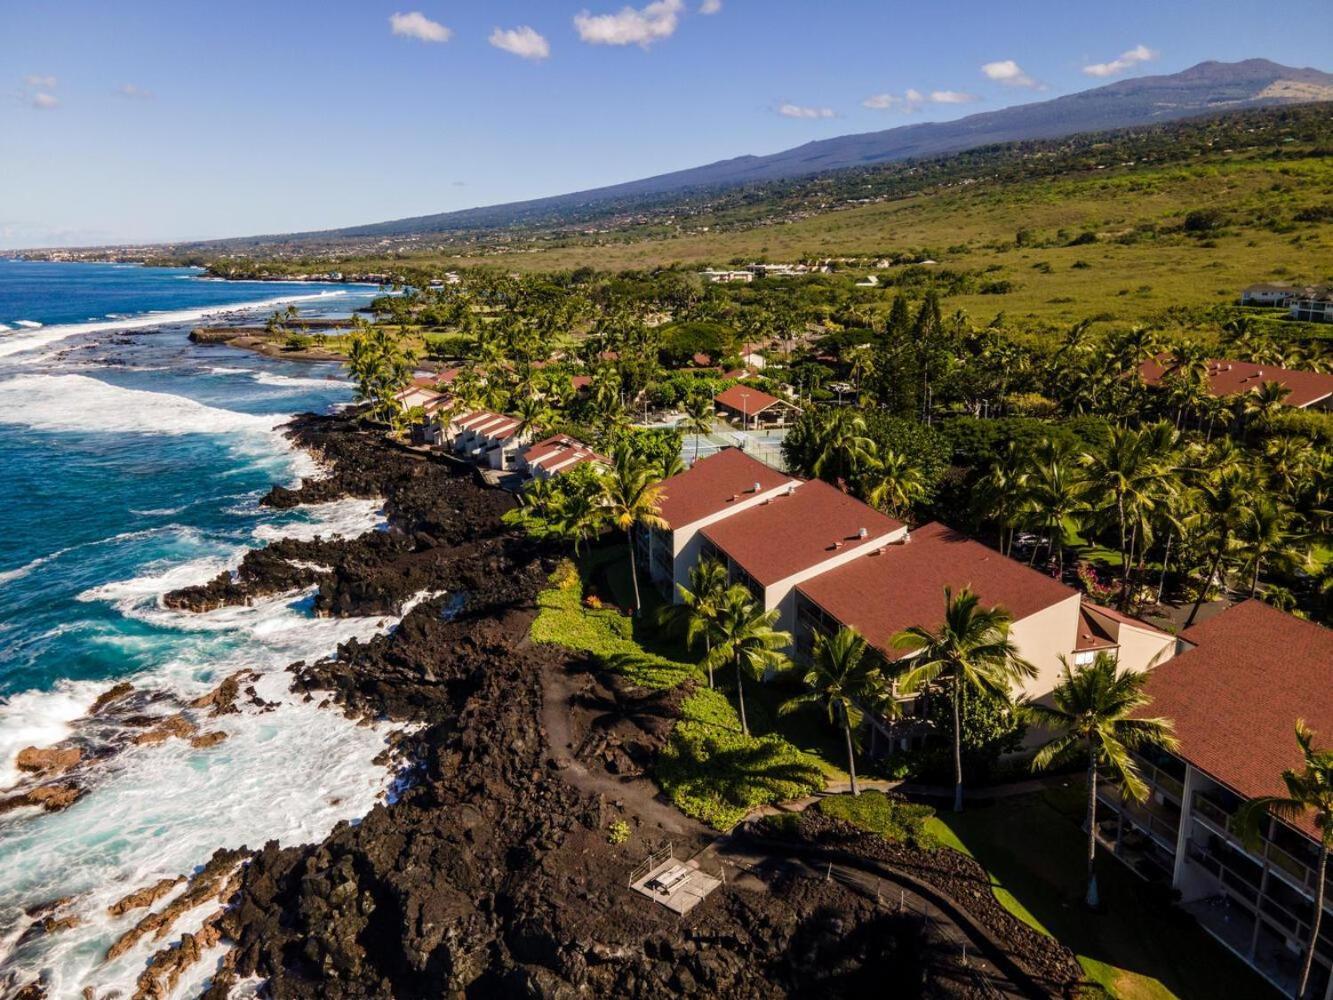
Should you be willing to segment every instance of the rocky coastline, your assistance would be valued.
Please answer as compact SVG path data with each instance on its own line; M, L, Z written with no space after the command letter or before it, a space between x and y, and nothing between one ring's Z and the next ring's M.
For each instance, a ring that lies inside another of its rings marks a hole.
M247 555L235 572L166 596L170 606L200 611L315 586L317 614L396 615L415 600L397 628L365 642L348 641L326 660L291 665L293 691L354 718L402 724L386 761L399 768L391 795L357 823L340 823L320 844L252 845L220 852L175 895L176 882L139 887L118 905L144 913L114 949L149 934L164 942L139 979L135 997L165 997L190 966L229 944L204 996L222 1000L238 982L260 978L273 997L858 996L982 997L995 994L959 961L957 949L916 916L888 911L862 892L794 865L778 863L741 870L685 919L627 889L628 873L651 852L671 842L678 857L693 855L712 834L675 812L643 775L679 714L680 696L642 693L579 654L529 641L536 599L561 554L534 544L502 523L513 497L478 484L471 469L426 460L394 447L349 415L299 418L289 429L294 441L317 456L329 474L293 490L276 486L263 502L277 508L349 497L383 497L390 529L350 539L286 540ZM193 718L234 709L254 692L243 675L228 678L194 707ZM57 787L88 761L58 752L31 758ZM208 739L207 727L158 719L144 738ZM214 907L199 928L172 941L167 933L185 907ZM140 707L133 689L114 693L95 711L129 717ZM58 933L61 900L33 921ZM607 834L612 821L624 822L631 833L623 844Z

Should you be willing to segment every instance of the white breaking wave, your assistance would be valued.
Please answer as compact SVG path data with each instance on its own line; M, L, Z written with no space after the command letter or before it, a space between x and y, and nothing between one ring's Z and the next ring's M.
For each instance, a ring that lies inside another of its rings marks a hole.
M111 903L140 887L193 870L220 847L259 846L273 838L285 845L322 840L338 821L361 818L386 791L392 774L373 760L385 747L386 725L363 726L291 693L285 666L296 659L317 659L353 636L363 640L398 623L399 618L323 619L310 617L307 596L289 595L200 615L165 610L159 601L165 590L210 576L225 560L211 557L162 568L85 593L84 599L108 601L124 613L172 630L146 640L162 642L162 662L131 680L139 689L169 691L177 703L148 709L168 714L239 669L257 670L256 693L278 707L266 712L244 703L240 714L194 718L201 732L222 731L226 741L201 750L180 739L126 750L87 772L85 797L62 813L15 812L0 820L0 929L0 968L21 984L43 973L50 996L76 997L85 986L129 992L148 957L167 942L144 940L114 962L102 962L107 946L145 914L142 909L114 919L106 912ZM0 788L16 779L12 758L23 745L47 746L65 737L108 683L64 681L51 691L23 693L0 703ZM20 915L21 907L73 895L65 911L82 918L76 927L17 943L29 921ZM217 904L210 902L181 917L165 941L196 929ZM207 959L189 973L174 995L189 995L213 966ZM315 511L321 521L346 516L331 503Z
M0 571L0 583L6 583L24 578L41 566L69 551L69 549L61 549L47 555L35 558L25 565L6 571Z
M260 525L252 532L255 540L272 541L283 538L309 540L322 536L328 538L336 537L353 538L386 525L382 500L345 499L322 504L308 505L299 509L310 520L300 521L287 521Z
M253 380L257 383L264 385L280 387L316 387L327 388L332 384L347 383L337 377L329 378L300 377L288 376L261 371L252 373Z
M6 324L0 323L0 332L9 332L12 328Z
M290 418L286 415L253 415L211 407L183 396L125 388L78 374L24 374L0 382L0 423L26 426L38 430L133 433L146 432L165 434L201 433L208 434L268 433Z
M36 321L22 320L14 321L16 326L26 329L38 329L42 328L44 324Z
M44 327L32 321L17 321L17 325L33 330L41 329L41 333L23 337L9 337L0 342L0 358L39 347L80 334L152 327L175 323L189 322L226 312L258 311L289 303L349 295L347 290L332 290L317 293L283 296L261 301L226 304L164 312L121 319L110 319L93 322Z

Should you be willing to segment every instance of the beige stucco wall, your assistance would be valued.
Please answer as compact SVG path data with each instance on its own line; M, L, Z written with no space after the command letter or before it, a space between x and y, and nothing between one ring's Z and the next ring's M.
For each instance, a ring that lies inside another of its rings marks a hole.
M1118 663L1122 668L1137 672L1159 665L1172 658L1176 651L1176 640L1174 636L1164 635L1153 630L1120 623L1118 631L1119 649Z
M1063 667L1060 661L1061 655L1070 659L1077 639L1080 596L1075 593L1060 602L1013 623L1010 630L1011 638L1023 658L1034 665L1038 672L1034 679L1022 682L1021 693L1035 699L1049 694L1058 684Z

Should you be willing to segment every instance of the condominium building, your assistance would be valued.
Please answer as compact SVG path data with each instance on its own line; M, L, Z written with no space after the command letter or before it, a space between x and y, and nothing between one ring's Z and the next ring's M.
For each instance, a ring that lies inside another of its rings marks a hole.
M1151 792L1145 804L1121 803L1115 788L1103 788L1099 833L1112 851L1143 876L1171 885L1184 908L1218 939L1290 996L1296 983L1314 912L1319 833L1308 819L1290 823L1271 817L1256 848L1248 846L1237 833L1233 818L1244 801L1255 797L1285 794L1282 770L1302 766L1294 731L1295 720L1302 719L1318 734L1317 746L1327 746L1333 738L1333 632L1251 599L1181 634L1188 649L1152 673L1147 689L1152 699L1146 714L1171 719L1180 745L1176 753L1157 751L1139 759ZM1309 997L1333 1000L1333 875L1330 882Z

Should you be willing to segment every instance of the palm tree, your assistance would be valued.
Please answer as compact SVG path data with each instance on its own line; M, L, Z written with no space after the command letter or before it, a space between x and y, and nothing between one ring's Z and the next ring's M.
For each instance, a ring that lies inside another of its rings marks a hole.
M905 454L885 447L872 450L868 468L862 479L863 499L872 506L896 518L903 519L909 515L914 505L925 499L926 491L923 470Z
M1167 501L1176 483L1170 457L1177 445L1179 434L1170 424L1163 422L1141 430L1112 426L1104 442L1083 457L1094 494L1105 498L1105 504L1093 513L1102 519L1112 521L1118 530L1120 555L1122 560L1122 606L1129 605L1130 581L1136 546L1149 540L1141 536L1149 529L1151 512Z
M1083 498L1090 485L1067 448L1049 439L1039 447L1034 464L1026 480L1025 489L1028 510L1035 515L1035 523L1045 531L1049 539L1049 553L1056 565L1057 574L1063 575L1063 559L1067 526L1088 508ZM1031 561L1035 561L1036 549L1035 545Z
M622 448L616 455L612 470L603 477L602 507L616 527L625 532L629 553L635 603L634 614L638 615L641 604L634 547L633 532L636 527L647 529L665 529L669 525L659 516L661 484L644 461L627 448Z
M1298 562L1300 557L1294 545L1300 536L1293 530L1294 516L1292 510L1267 493L1258 492L1252 499L1248 515L1242 524L1238 537L1251 558L1251 574L1249 596L1254 597L1257 592L1260 575L1265 559L1276 559L1286 564Z
M1205 480L1195 492L1197 511L1196 518L1205 536L1211 540L1207 572L1191 611L1185 623L1185 628L1192 625L1204 600L1238 531L1251 516L1252 494L1249 477L1243 468L1229 467Z
M662 612L663 624L684 634L687 647L703 640L706 654L711 651L716 620L720 611L722 599L728 585L727 565L716 559L702 559L689 569L689 586L676 584L677 603L665 607ZM711 661L706 660L710 690L715 686Z
M975 499L975 508L983 520L992 519L998 523L998 546L1003 555L1009 555L1018 518L1026 507L1027 474L1024 468L1024 458L1016 442L1011 440L1003 451L992 463L987 475L981 480Z
M861 415L850 409L837 409L818 415L811 444L809 474L831 483L853 480L869 464L874 450L874 441L867 436L866 422Z
M855 766L854 741L866 709L894 705L884 675L872 658L866 658L867 644L861 635L853 629L842 628L831 637L821 633L816 635L812 662L802 678L808 690L791 698L781 706L781 715L812 703L827 709L830 722L842 729L845 740L852 795L859 795Z
M1021 658L1008 633L1012 617L1001 607L980 608L978 596L966 587L956 595L946 586L944 622L934 632L918 624L893 636L893 647L917 653L899 680L899 689L909 694L940 682L947 686L953 714L953 742L955 773L955 812L963 809L961 702L964 688L1010 702L1010 682L1036 677L1036 668Z
M1250 800L1237 812L1237 828L1251 850L1259 845L1262 830L1270 814L1289 823L1295 822L1312 813L1313 826L1319 833L1320 846L1315 887L1314 913L1298 987L1293 996L1298 1000L1304 997L1310 977L1315 946L1318 940L1324 906L1328 857L1333 844L1333 749L1316 750L1313 744L1315 733L1300 719L1294 728L1303 759L1303 767L1283 770L1281 777L1287 791L1286 796L1267 796Z
M520 395L514 407L514 413L519 421L516 433L536 436L549 425L554 416L554 412L542 397L531 393Z
M745 586L733 585L724 592L721 598L713 632L716 641L705 660L711 672L714 668L730 664L734 666L736 674L738 708L744 735L750 735L744 701L743 676L745 672L760 676L769 669L779 669L787 663L787 656L780 651L791 643L791 634L774 628L779 616L779 609L763 610Z
M694 460L698 461L700 436L712 433L715 415L713 400L705 393L695 393L686 398L683 409L685 417L681 424L681 431L694 435Z
M1177 744L1169 720L1132 717L1150 701L1145 689L1150 672L1118 671L1116 661L1106 653L1098 653L1093 663L1071 669L1062 656L1062 680L1052 693L1050 706L1035 701L1025 708L1033 719L1056 735L1039 749L1032 762L1033 771L1044 770L1054 762L1084 754L1087 766L1087 906L1095 908L1099 903L1095 869L1097 785L1099 774L1119 787L1122 799L1144 802L1149 792L1130 753L1151 745L1173 750Z

